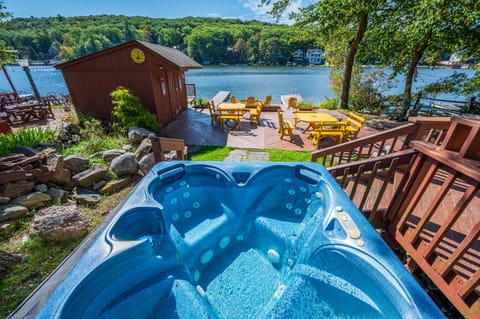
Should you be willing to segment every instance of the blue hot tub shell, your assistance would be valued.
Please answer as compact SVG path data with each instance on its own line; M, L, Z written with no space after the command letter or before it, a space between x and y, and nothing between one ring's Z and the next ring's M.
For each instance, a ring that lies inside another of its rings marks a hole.
M323 167L312 163L269 163L189 162L158 163L120 206L116 215L53 293L37 314L37 318L443 318L442 314Z

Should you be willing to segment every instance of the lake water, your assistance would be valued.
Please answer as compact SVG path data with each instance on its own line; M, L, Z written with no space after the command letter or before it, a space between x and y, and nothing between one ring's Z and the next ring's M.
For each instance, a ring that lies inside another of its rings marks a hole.
M304 99L312 100L316 104L324 100L326 96L335 96L329 87L329 67L263 67L209 66L199 70L191 70L186 73L186 83L195 83L197 90L197 96L211 98L219 91L229 91L238 98L244 98L250 94L261 99L267 95L272 95L274 104L280 102L280 95L299 94ZM53 94L57 96L68 93L62 74L51 66L30 66L31 73L41 95ZM470 76L474 75L474 70L430 69L419 69L414 89L448 76L456 72L466 73ZM23 68L17 66L8 66L7 70L19 94L33 93ZM398 85L386 93L395 94L403 92L403 76L398 76L396 80ZM0 91L12 91L3 73L0 71ZM450 95L439 95L438 98L465 100L465 97ZM392 72L386 68L385 72Z

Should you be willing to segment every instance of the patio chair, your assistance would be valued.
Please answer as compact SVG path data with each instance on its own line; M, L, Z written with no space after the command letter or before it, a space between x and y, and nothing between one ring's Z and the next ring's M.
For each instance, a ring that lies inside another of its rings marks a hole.
M263 103L260 101L257 102L257 107L254 109L250 109L250 123L255 123L260 124L260 119L263 106Z
M270 96L269 94L268 97L267 95L262 103L263 103L263 106L270 106L272 98L271 94Z
M358 136L359 132L363 125L366 120L366 118L359 115L354 112L350 112L349 115L348 120L350 124L346 129L346 139L356 139Z
M256 99L252 96L248 96L246 100L246 104L245 107L248 108L255 108L257 107L257 103Z
M284 120L282 111L278 109L277 111L278 115L279 125L279 133L281 134L280 138L283 139L284 136L289 136L291 140L292 138L293 140L293 126L290 120Z
M311 134L312 140L312 144L319 146L320 140L328 137L336 144L340 144L346 140L347 132L347 128L350 124L350 121L339 122L324 122L320 125L315 126Z
M292 108L294 108L294 110L297 106L297 98L295 97L290 97L288 100L288 104L287 109Z
M236 97L232 95L230 95L229 98L230 98L230 102L233 103L237 103Z
M187 156L187 152L188 152L183 139L179 139L159 137L153 135L149 136L152 143L152 149L154 156L155 162L157 163L165 160L165 152L176 151L176 160L185 160Z
M219 118L220 114L219 112L215 110L215 106L213 101L211 100L208 105L208 107L211 119L211 123L212 125L216 122L220 127L220 120Z

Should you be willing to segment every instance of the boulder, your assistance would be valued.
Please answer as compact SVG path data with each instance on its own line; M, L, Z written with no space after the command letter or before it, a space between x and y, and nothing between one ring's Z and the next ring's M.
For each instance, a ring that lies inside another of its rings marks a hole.
M8 203L8 201L9 203L11 199L8 197L6 197L0 196L0 205L3 205Z
M38 184L34 186L34 190L38 192L41 192L46 193L48 190L48 186L45 184Z
M98 190L103 187L106 183L106 181L105 180L101 180L97 182L96 182L92 185L92 189L94 190Z
M103 152L102 158L107 162L110 162L115 158L125 153L126 153L126 151L122 149L113 149Z
M153 134L149 130L139 127L130 127L128 131L128 138L131 144L138 145L145 138L149 136L149 134Z
M77 188L76 193L72 197L76 200L77 204L88 205L94 205L100 201L102 197L101 194L95 191L87 189L79 188Z
M80 212L76 205L69 205L65 206L50 206L39 211L35 216L29 233L38 235L48 240L55 241L60 241L83 236L88 232L88 228L90 224L89 220L84 216Z
M107 169L100 167L97 166L77 174L72 177L73 182L77 185L81 186L82 187L89 187L93 185L93 183L105 178L107 171Z
M18 219L23 217L28 213L29 209L26 207L21 205L15 204L6 204L8 205L4 205L0 206L0 222Z
M151 151L152 147L152 144L150 139L148 138L144 138L138 147L135 153L135 156L138 161Z
M52 197L52 202L56 203L60 203L63 204L67 202L68 198L68 192L59 188L51 187L48 191L47 193Z
M0 188L0 196L8 197L10 198L14 198L30 192L32 191L35 185L36 184L32 181L27 181L22 180L18 181L12 182L2 185Z
M23 154L28 157L34 156L35 155L40 152L38 149L32 147L22 146L17 146L16 148L16 152L19 153Z
M47 158L47 164L50 170L56 171L60 170L64 168L64 157L61 155L54 154L50 154Z
M135 154L131 153L126 153L116 158L111 162L110 169L112 172L118 176L132 174L136 173L138 169L138 163L135 157Z
M28 208L35 208L45 206L52 199L50 195L45 193L39 192L33 192L21 196L16 198L12 201L12 204L16 204L27 207Z
M72 179L71 175L71 171L67 169L63 168L56 170L52 176L50 177L50 181L57 184L66 185L70 183Z
M67 156L64 160L64 167L74 173L78 173L84 171L88 169L89 161L89 160L83 157L75 155L69 155L71 156Z
M107 194L115 192L125 187L131 180L131 179L128 175L127 177L116 180L111 181L106 184L102 189L102 192Z
M156 164L155 160L154 155L153 153L149 153L140 160L138 165L141 172L145 175L150 171L152 167Z

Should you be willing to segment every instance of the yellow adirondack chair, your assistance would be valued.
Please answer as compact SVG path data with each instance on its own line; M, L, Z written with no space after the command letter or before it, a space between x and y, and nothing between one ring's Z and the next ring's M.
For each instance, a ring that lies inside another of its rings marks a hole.
M283 139L284 136L289 136L291 140L293 137L293 126L290 120L284 120L282 111L278 109L277 111L278 115L279 125L279 133L281 134L280 138Z

